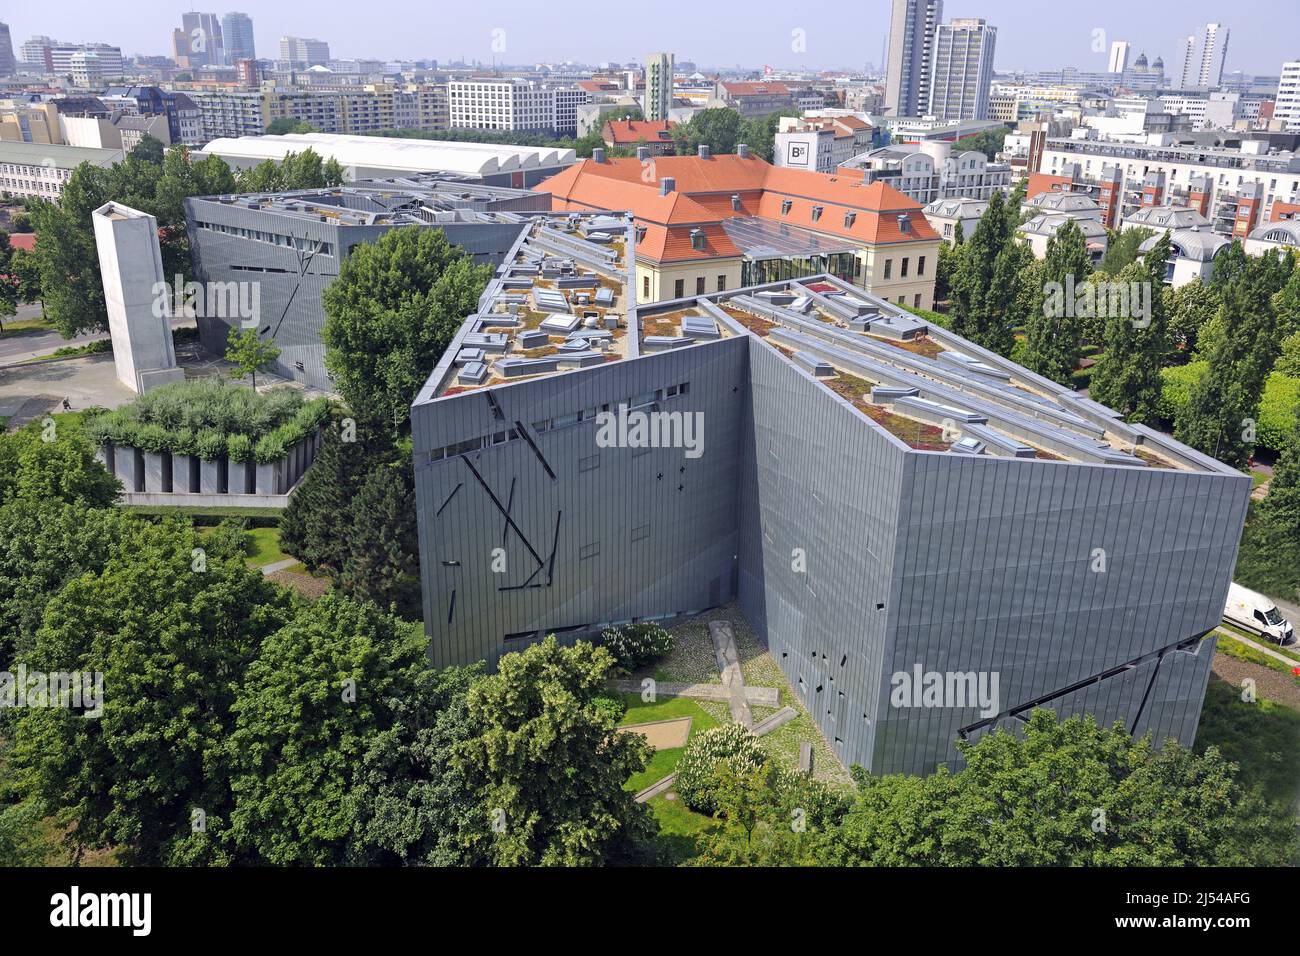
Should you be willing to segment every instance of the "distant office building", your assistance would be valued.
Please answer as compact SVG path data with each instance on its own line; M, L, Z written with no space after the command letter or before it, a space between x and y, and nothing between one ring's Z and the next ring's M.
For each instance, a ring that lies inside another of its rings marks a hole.
M17 68L9 25L0 21L0 76L6 76L14 74Z
M934 40L942 15L942 0L893 0L886 73L885 110L894 115L918 115L926 110L929 99Z
M61 76L71 76L77 85L95 85L108 80L120 80L123 75L123 58L120 48L106 44L96 43L81 44L60 44L47 50L52 72ZM94 60L90 61L81 54L94 54ZM91 78L93 73L93 83L80 82Z
M1273 115L1274 119L1283 121L1286 125L1286 129L1291 131L1300 130L1300 60L1283 63L1278 85Z
M1184 89L1196 86L1199 64L1196 58L1196 38L1193 34L1179 39L1178 44L1178 52L1180 65L1179 76L1179 88Z
M20 47L20 56L23 63L36 70L47 72L52 72L53 68L51 50L61 44L47 36L33 36Z
M978 18L960 18L940 25L936 36L927 113L938 118L950 120L987 119L997 29Z
M1114 41L1111 46L1108 65L1108 73L1123 73L1127 68L1131 44L1127 41Z
M643 105L644 119L652 121L664 121L668 120L673 98L674 55L670 53L651 53L646 56L645 71L645 93Z
M256 55L252 20L247 14L240 12L230 12L221 17L221 26L226 62L233 65L244 59L255 59Z
M290 68L307 68L313 66L328 64L330 59L328 43L315 39L286 36L280 38L280 59L288 64Z
M178 66L189 68L226 65L221 22L215 14L194 12L183 13L181 29L173 32L173 59Z

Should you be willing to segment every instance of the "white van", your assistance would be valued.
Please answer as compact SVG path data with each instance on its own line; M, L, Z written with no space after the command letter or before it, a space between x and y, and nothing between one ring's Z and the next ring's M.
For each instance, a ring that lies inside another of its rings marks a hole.
M1292 625L1282 616L1273 602L1267 597L1233 583L1230 587L1223 617L1227 622L1265 637L1283 646L1293 644L1295 640Z

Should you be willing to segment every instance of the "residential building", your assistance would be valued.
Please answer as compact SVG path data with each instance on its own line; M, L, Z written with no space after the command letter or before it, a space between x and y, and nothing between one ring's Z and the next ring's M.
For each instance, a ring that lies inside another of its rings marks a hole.
M1111 43L1108 65L1108 72L1122 74L1128 67L1128 61L1131 45L1128 41L1115 41Z
M1257 227L1244 238L1243 245L1246 252L1255 255L1275 251L1284 253L1288 251L1300 252L1300 222L1293 220L1274 220Z
M667 121L673 104L674 64L674 55L670 53L651 53L646 56L644 75L645 81L645 91L643 103L643 116L647 121Z
M1215 263L1220 254L1231 244L1229 239L1196 225L1189 228L1178 228L1167 231L1170 237L1170 255L1167 261L1163 281L1176 289L1197 278L1203 282L1208 281L1212 276ZM1149 252L1162 237L1159 232L1142 242L1139 248L1141 255Z
M893 301L920 308L931 308L939 237L924 218L920 204L883 183L865 184L850 177L807 172L768 164L741 145L735 155L713 155L703 146L698 155L649 158L606 159L601 150L540 185L553 196L553 210L569 212L630 211L635 218L637 298L643 303L828 272Z
M518 213L544 209L550 204L545 194L473 183L460 177L419 175L355 183L330 189L286 194L246 194L185 199L185 212L197 280L207 282L258 281L264 335L280 349L275 370L281 376L325 391L334 389L324 365L324 347L319 336L325 319L321 296L355 245L374 241L389 230L411 225L443 229L449 240L470 254L478 262L495 266L502 262L521 228ZM200 339L209 351L221 355L235 319L204 315L197 320Z
M1273 117L1284 124L1283 128L1289 131L1300 131L1300 60L1284 62L1277 89Z
M1178 47L1180 67L1179 78L1179 89L1186 89L1193 88L1198 85L1200 64L1196 57L1197 41L1195 35L1189 35L1178 40Z
M579 216L569 234L539 222L517 245L412 402L413 461L425 627L434 666L488 662L554 634L565 643L634 621L678 621L733 602L841 761L872 772L924 774L962 766L956 743L1015 726L1036 706L1192 746L1250 492L1250 478L842 280L825 274L647 304L628 289L632 240L591 242L593 223ZM999 685L997 694L921 702L919 685L944 676ZM900 680L917 685L916 707L895 694ZM555 353L531 358L525 351L543 338ZM544 310L543 329L517 316Z
M673 138L673 130L676 124L668 120L657 121L618 119L609 119L603 124L602 137L607 147L614 148L634 149L639 146L647 147L651 155L669 155L675 153L675 142Z
M942 0L893 0L892 6L887 58L884 109L893 116L916 116L927 112L930 99L930 84L936 34L942 17Z
M1201 54L1197 80L1197 84L1202 87L1216 87L1220 84L1229 41L1229 28L1218 23L1208 23L1205 27L1201 47Z
M121 149L100 149L42 143L15 142L0 140L0 192L20 197L28 196L57 202L73 170L83 162L102 167L113 166L124 158Z
M777 112L791 112L795 107L795 96L790 86L782 82L752 81L718 81L715 87L714 98L719 104L735 110L747 118L765 118Z
M165 145L171 145L171 139L168 119L165 115L145 116L114 112L109 118L60 116L60 125L64 141L68 146L87 147L98 149L118 150L127 155L136 147L144 136L148 135Z
M0 77L14 75L17 71L17 67L12 40L8 24L0 22Z
M343 167L348 181L400 177L425 173L444 173L472 182L523 189L552 176L576 161L574 150L554 147L533 147L432 140L310 133L279 136L253 135L217 139L207 143L199 155L218 155L234 169L245 169L269 159L278 162L291 152L300 153L309 148L326 160L333 158Z
M225 13L221 19L221 28L226 62L231 65L237 64L242 60L252 60L256 58L255 43L252 20L247 14L240 12Z
M862 153L839 166L838 173L859 176L865 183L884 182L923 205L942 199L965 198L988 200L995 191L1007 192L1011 186L1013 175L1010 164L988 161L984 153L970 150L953 153L950 142L928 141L920 144L899 143Z
M1108 247L1108 233L1099 220L1092 218L1081 218L1061 213L1052 212L1035 216L1017 227L1017 233L1038 259L1045 258L1049 242L1065 224L1072 222L1082 232L1089 255L1094 263L1099 262Z
M1158 232L1172 232L1178 230L1210 232L1212 224L1211 220L1195 209L1179 206L1165 205L1140 208L1124 217L1121 228L1123 232L1135 228L1142 228Z
M326 65L330 60L328 43L315 39L284 36L280 38L280 59L291 69L306 68Z
M577 107L589 101L590 93L575 85L554 86L533 79L472 77L448 82L450 128L463 128L533 132L553 131L563 134L574 134L577 127Z
M63 140L59 120L60 116L58 106L52 101L30 103L22 100L8 99L0 101L0 141L26 143L63 145Z
M946 120L988 119L989 93L992 80L997 29L979 18L959 18L940 25L936 34L929 87L928 114Z
M970 237L988 206L988 201L971 198L938 199L925 206L923 211L928 221L944 240L955 241L958 226L964 239Z

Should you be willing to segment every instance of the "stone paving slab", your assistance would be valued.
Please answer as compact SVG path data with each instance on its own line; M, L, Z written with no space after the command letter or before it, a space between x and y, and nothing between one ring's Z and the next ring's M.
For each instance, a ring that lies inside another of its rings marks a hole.
M746 698L743 674L730 622L724 621L711 621L708 626L720 672L722 685L727 690L729 708L733 722L752 730L753 726L752 712Z
M684 697L703 700L728 701L730 696L727 690L721 684L699 683L657 682L655 688L657 696L666 697ZM746 699L751 706L778 707L780 703L780 693L778 688L764 687L757 687L746 685L744 690ZM619 692L640 694L643 689L639 680L622 679L609 681L610 688Z
M794 719L798 714L792 707L786 706L761 721L753 727L753 731L756 736L761 736Z

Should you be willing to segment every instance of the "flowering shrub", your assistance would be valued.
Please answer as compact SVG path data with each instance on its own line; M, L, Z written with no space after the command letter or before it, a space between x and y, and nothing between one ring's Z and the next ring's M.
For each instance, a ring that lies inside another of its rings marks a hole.
M664 629L655 623L637 623L618 628L609 628L602 633L600 643L614 656L617 668L630 672L668 655L674 648L674 638Z
M713 814L717 811L716 796L716 771L723 761L735 774L747 774L762 767L766 761L766 756L752 732L738 724L730 724L700 733L691 739L678 763L675 789L686 805L701 813Z

